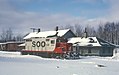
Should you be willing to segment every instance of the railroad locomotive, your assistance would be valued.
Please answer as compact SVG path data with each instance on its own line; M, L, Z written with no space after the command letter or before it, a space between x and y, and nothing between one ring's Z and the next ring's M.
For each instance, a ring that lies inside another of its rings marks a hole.
M26 54L33 55L37 55L42 57L55 58L65 58L68 53L71 52L72 48L72 44L68 43L67 44L67 40L63 38L59 37L49 37L45 38L41 37L37 38L39 37L33 37L35 38L25 40L25 49L21 51L22 55L28 55Z

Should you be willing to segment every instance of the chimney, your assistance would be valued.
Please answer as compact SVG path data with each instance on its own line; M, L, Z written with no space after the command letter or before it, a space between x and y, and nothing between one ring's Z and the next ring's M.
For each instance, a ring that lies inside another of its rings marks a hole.
M56 31L58 31L58 26L56 26Z
M39 27L38 29L38 33L41 31Z
M55 36L58 36L58 32L56 32Z
M87 38L88 36L87 29L85 28L84 34L84 38Z

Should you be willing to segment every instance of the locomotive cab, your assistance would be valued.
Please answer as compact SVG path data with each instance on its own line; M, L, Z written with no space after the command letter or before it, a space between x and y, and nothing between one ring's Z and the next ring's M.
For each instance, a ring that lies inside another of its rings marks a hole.
M62 53L62 54L66 53L71 50L71 44L68 44L66 39L62 38L57 38L56 43L56 47L54 51L56 53Z

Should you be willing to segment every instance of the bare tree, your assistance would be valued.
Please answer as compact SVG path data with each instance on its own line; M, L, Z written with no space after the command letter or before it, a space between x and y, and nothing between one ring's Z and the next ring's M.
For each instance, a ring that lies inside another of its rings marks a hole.
M102 38L104 38L104 32L103 34L104 30L104 29L103 25L99 25L98 29L97 30L97 37Z
M86 31L88 32L88 36L96 36L96 32L95 28L88 25L86 28L87 30Z
M15 38L16 41L23 41L23 36L20 34L18 34Z
M116 35L116 44L118 44L119 46L119 23L116 23L116 31L115 29Z
M63 28L68 29L69 29L73 32L76 32L74 30L74 26L70 25L67 25Z
M99 37L105 40L114 44L119 44L119 23L109 22L107 22L107 23L103 25L99 25L99 28L97 30L98 37ZM103 28L103 26L104 26L104 27Z
M11 28L6 29L8 30L3 30L1 36L1 40L5 41L9 41L13 40L13 33L11 29Z
M82 38L83 32L83 27L81 25L77 24L73 27L75 28L75 32L76 36L81 36Z
M6 34L5 30L2 30L1 36L1 40L4 41L6 41Z

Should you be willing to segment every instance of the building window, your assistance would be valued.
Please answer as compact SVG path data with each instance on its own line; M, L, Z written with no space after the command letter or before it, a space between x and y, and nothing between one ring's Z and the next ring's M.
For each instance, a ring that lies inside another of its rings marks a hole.
M102 52L105 53L105 49L104 48Z
M63 49L62 47L62 51L65 51L64 47Z
M88 49L88 53L91 53L91 49Z

